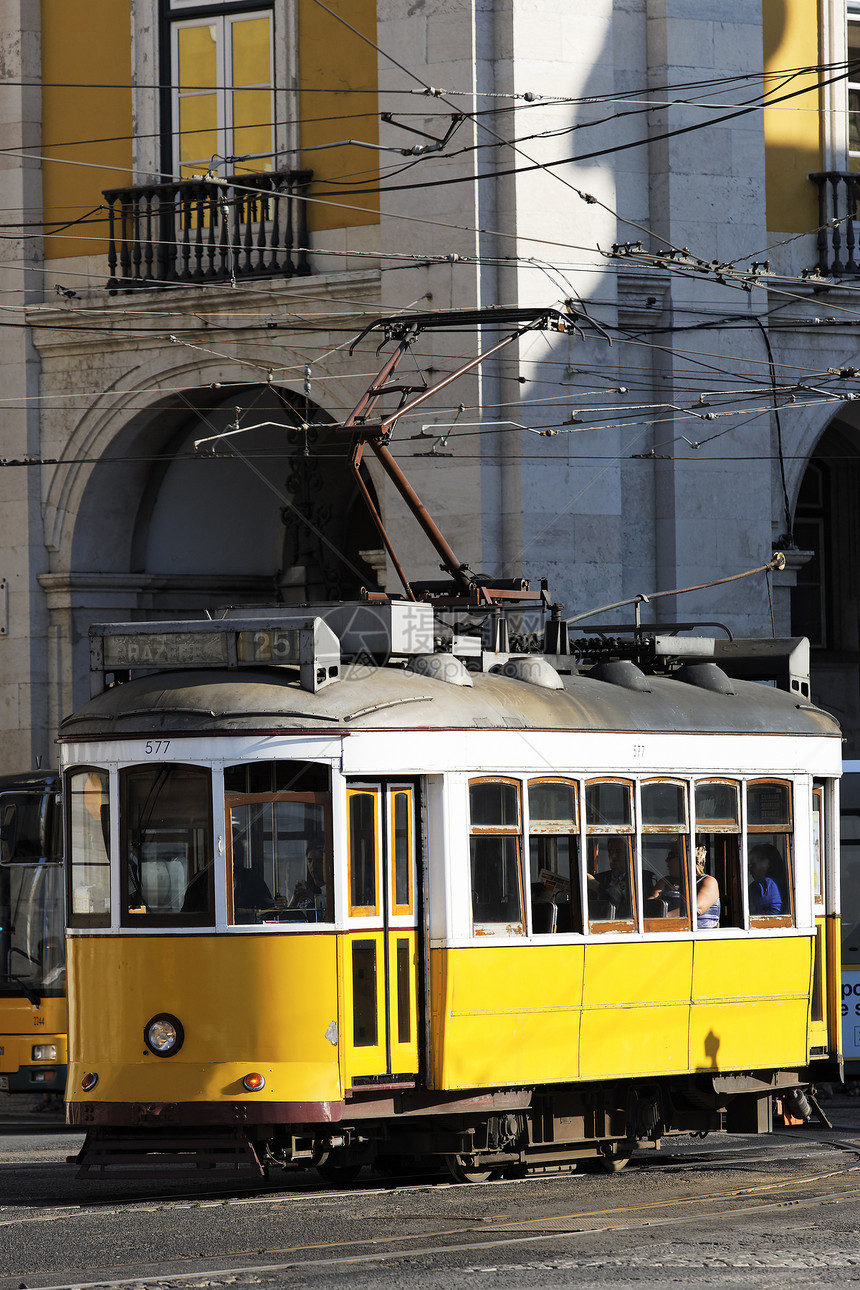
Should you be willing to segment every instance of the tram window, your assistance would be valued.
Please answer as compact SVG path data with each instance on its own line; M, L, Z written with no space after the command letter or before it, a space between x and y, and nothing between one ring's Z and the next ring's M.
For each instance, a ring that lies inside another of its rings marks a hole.
M67 817L68 851L68 919L70 927L110 926L111 909L110 896L110 807L109 776L105 770L83 769L69 772L66 778L65 793Z
M644 781L641 786L641 807L643 828L650 830L668 827L685 828L687 823L687 786L682 782L666 780Z
M649 833L642 836L642 873L645 932L681 931L690 929L687 835L679 833Z
M519 829L519 787L516 783L510 782L485 780L470 783L470 818L473 829L484 828L497 829L495 828Z
M644 925L646 932L676 932L690 929L687 785L683 781L656 780L643 782L641 786L642 836L642 874Z
M349 790L347 817L350 905L350 916L375 916L379 914L378 869L379 853L378 816L378 795L376 791Z
M576 785L568 781L552 780L532 780L528 786L529 818L529 874L531 898L532 930L535 934L554 932L582 932L579 881L579 848Z
M334 905L329 791L278 791L268 788L261 792L225 792L225 810L229 822L228 845L230 872L229 921L235 924L333 922ZM278 782L275 777L263 776L244 779L245 785ZM243 783L239 775L225 776L225 784Z
M695 786L696 824L696 930L709 930L715 927L743 927L743 906L740 867L739 785L733 780L699 780Z
M129 767L120 772L120 807L122 918L124 925L178 925L209 926L214 923L213 856L210 771L203 768L173 763Z
M330 768L322 763L279 759L270 761L242 763L224 768L224 785L226 793L245 795L267 795L289 792L307 792L326 793L330 791Z
M412 1030L411 1022L410 989L410 968L411 958L410 943L408 939L398 938L396 945L396 988L397 1010L397 1029L398 1043L404 1044L410 1042Z
M629 783L622 781L595 781L586 785L586 816L588 826L631 826L633 821L632 788Z
M852 769L843 773L840 788L840 845L839 849L840 867L840 894L842 937L842 958L844 966L856 970L860 965L860 775Z
M816 906L823 906L824 902L823 864L824 844L824 785L816 784L813 789L812 812L813 840L813 880L814 902Z
M413 907L412 876L414 832L413 798L412 789L404 787L389 790L389 813L391 837L390 849L392 872L393 914L411 914Z
M378 1043L378 1016L376 943L372 940L357 940L352 943L353 987L353 1043L355 1047L375 1047Z
M589 927L591 931L635 931L636 901L636 887L633 860L633 804L632 785L627 781L591 781L586 785L587 881Z
M523 935L525 931L521 863L520 787L516 781L476 780L470 783L470 869L474 933L481 935Z
M792 802L790 781L762 780L747 783L747 831L748 897L751 926L791 926L793 921L792 845Z

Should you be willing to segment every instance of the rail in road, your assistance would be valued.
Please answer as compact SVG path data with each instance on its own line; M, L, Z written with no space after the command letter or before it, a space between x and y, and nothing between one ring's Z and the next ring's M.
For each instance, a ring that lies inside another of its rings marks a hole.
M64 1158L76 1145L76 1136L48 1130L38 1135L0 1136L0 1290L135 1286L182 1290L221 1284L268 1287L348 1284L352 1287L410 1284L452 1290L477 1276L487 1286L654 1284L655 1280L726 1285L832 1284L860 1279L860 1259L855 1232L860 1189L860 1108L846 1101L831 1113L834 1130L784 1131L763 1139L684 1140L660 1153L645 1153L621 1174L559 1173L467 1186L452 1184L446 1175L383 1182L368 1172L349 1190L332 1190L308 1175L290 1175L254 1188L196 1185L77 1180Z

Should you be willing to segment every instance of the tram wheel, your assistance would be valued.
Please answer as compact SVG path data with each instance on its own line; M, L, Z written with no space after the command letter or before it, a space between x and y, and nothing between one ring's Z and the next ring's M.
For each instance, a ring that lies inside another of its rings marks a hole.
M483 1167L478 1167L471 1163L471 1157L460 1155L449 1155L445 1157L445 1162L448 1169L455 1181L463 1183L481 1183L490 1179L495 1171L491 1168Z
M605 1145L597 1157L600 1168L605 1172L614 1173L624 1168L632 1156L632 1147L620 1142L613 1142Z

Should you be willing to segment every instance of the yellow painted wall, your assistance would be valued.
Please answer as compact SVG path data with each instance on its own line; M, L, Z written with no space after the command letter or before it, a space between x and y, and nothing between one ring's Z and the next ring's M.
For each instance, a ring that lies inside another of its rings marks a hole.
M106 237L106 222L99 220L73 231L51 232L102 204L102 189L127 186L132 180L131 36L128 0L41 0L42 38L43 124L43 188L46 259L104 252L98 241Z
M820 98L815 76L794 79L779 88L777 79L767 81L768 90L777 96L796 90L809 83L810 91L764 111L767 220L768 229L793 233L814 229L818 223L817 191L807 175L822 170ZM823 60L819 45L818 0L762 0L764 71L771 73L813 65Z
M41 0L43 108L43 193L46 229L45 258L102 253L107 226L100 217L75 231L58 229L101 205L102 190L132 183L131 23L128 0ZM299 0L300 140L306 147L352 138L378 143L377 56L375 48L310 0ZM345 187L377 186L379 175L377 153L351 147L304 154L300 164L313 170L317 184L346 179ZM343 206L310 205L309 228L316 230L378 222L378 195L344 195ZM372 41L376 39L376 0L330 0L329 6ZM327 201L337 203L337 194L328 194ZM348 92L353 86L365 91L359 94Z
M327 0L327 6L368 39L361 38L311 0L300 0L298 9L301 146L308 147L351 139L378 143L377 52L368 40L376 42L376 0ZM379 154L366 148L348 147L302 153L301 165L314 171L313 194L323 184L329 205L310 203L309 226L312 231L379 222L379 202L377 193L337 196L326 181L341 180L345 189L377 186L379 177ZM361 93L346 92L354 88L365 91Z

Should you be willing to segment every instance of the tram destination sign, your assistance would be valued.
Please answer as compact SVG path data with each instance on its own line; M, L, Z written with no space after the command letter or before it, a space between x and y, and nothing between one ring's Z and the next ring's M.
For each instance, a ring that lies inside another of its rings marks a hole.
M285 624L261 619L240 621L215 620L151 624L111 624L93 627L90 633L90 663L93 680L92 693L100 693L106 673L122 674L149 670L217 668L234 669L247 666L290 666L299 668L302 688L314 691L338 679L340 668L340 644L332 631L316 616L302 622Z
M192 631L160 632L149 631L144 633L106 635L103 639L103 661L106 668L117 669L176 666L196 667L211 665L228 665L228 645L226 632Z
M103 666L108 669L135 669L142 668L227 666L236 664L273 663L300 665L301 660L300 629L288 627L255 627L250 630L197 630L108 634L103 637Z

